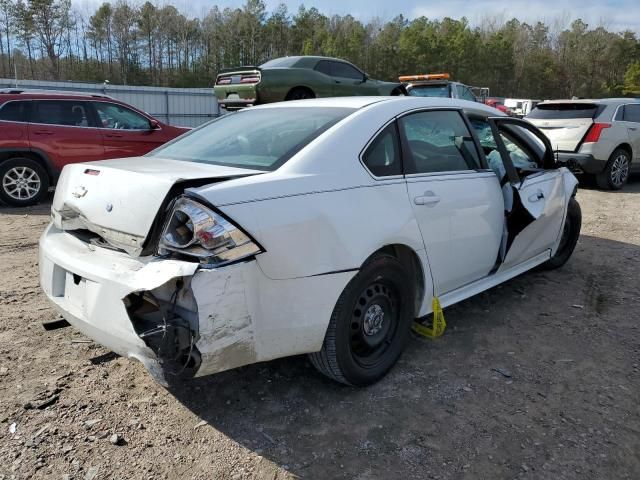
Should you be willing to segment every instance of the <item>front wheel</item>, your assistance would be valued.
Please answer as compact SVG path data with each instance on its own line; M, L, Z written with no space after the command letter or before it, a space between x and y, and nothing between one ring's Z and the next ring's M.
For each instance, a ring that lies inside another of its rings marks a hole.
M397 258L386 254L375 256L363 266L359 273L350 281L338 300L333 312L321 351L309 355L311 362L321 373L339 382L356 386L365 386L380 380L396 362L405 347L414 317L415 293L415 283Z
M37 203L47 194L49 186L49 178L47 172L39 163L32 159L19 157L6 160L0 164L0 177L1 181L0 196L0 200L11 206L17 207L21 207L33 205Z
M549 270L555 269L564 265L572 255L580 235L582 214L580 206L576 199L572 197L569 202L567 210L567 214L563 228L562 234L559 245L553 257L540 266L542 269Z

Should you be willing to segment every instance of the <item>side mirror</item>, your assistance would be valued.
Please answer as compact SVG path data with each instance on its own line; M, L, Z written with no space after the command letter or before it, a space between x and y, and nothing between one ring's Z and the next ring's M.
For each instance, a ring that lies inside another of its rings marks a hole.
M157 130L161 128L161 126L159 122L157 120L153 119L151 120L150 121L150 130Z
M369 78L367 74L365 73L363 74L362 83L365 83L368 79Z

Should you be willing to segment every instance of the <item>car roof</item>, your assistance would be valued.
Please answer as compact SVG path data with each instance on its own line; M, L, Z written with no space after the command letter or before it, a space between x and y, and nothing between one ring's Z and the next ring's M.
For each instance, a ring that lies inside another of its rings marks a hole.
M640 99L636 98L604 98L600 99L564 99L547 100L538 104L563 104L570 103L583 104L581 103L589 104L593 104L614 105L639 102Z
M422 108L457 108L472 109L478 111L485 112L490 115L504 115L499 110L481 103L458 99L434 97L390 96L354 96L350 97L331 97L273 103L251 107L249 109L264 109L288 107L322 107L345 108L360 109L375 105L384 103L386 106L392 104L397 106L399 111Z
M3 89L0 89L0 95L8 95L17 98L66 98L75 98L79 97L90 98L98 98L118 101L111 97L105 94L89 92L66 91L58 90L26 89L14 88L7 88Z

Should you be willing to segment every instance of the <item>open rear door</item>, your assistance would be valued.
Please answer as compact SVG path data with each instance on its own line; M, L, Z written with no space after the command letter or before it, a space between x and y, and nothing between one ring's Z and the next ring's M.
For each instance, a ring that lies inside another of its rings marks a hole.
M565 175L556 166L551 145L546 137L537 129L526 121L507 117L494 117L489 119L511 188L512 198L510 202L505 202L506 210L505 233L501 250L502 261L497 271L506 270L546 252L551 253L556 244L564 219L567 202Z

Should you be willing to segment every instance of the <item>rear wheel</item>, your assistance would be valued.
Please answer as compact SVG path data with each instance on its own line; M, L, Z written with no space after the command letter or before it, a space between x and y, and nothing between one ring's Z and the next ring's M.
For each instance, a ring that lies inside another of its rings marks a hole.
M363 266L361 270L349 283L341 295L334 309L321 351L309 355L311 362L321 373L341 383L358 386L364 386L380 380L396 362L404 349L414 317L415 284L401 263L393 256L381 254L374 257Z
M601 173L596 175L596 181L599 188L605 189L618 190L622 188L628 179L630 171L630 164L631 162L629 153L625 149L619 148L612 153L605 168Z
M308 88L304 87L296 87L291 90L287 95L285 99L287 101L291 100L295 100L310 99L315 98L314 92Z
M39 202L47 194L49 186L49 178L45 169L34 159L17 157L5 161L0 164L0 199L7 204L11 206L18 207L33 205Z
M559 245L553 257L540 266L543 269L550 270L558 268L564 265L572 255L578 240L580 234L582 217L580 205L575 198L571 198L568 205L567 216L564 223L563 230Z

